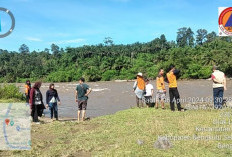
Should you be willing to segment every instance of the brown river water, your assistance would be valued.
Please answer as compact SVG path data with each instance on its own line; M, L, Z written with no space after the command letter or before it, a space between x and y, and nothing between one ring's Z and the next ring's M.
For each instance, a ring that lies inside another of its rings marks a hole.
M135 99L135 95L132 88L134 82L118 81L112 81L110 82L92 82L86 83L91 87L93 91L89 96L87 111L87 116L93 118L91 117L95 117L105 115L113 114L118 111L128 109L136 106ZM208 80L191 80L189 81L178 81L178 88L180 95L181 99L190 100L190 98L195 98L194 100L198 101L199 98L209 98L203 100L211 100L212 96L212 82ZM61 104L58 111L59 117L73 118L77 118L77 104L75 101L75 90L77 82L73 82L69 83L55 83L55 87L59 94L61 100ZM226 97L232 97L232 80L227 80L227 90L224 95ZM48 88L49 83L43 83L41 89L44 99L45 103L45 94ZM17 84L23 92L24 89L24 84ZM154 87L156 92L156 85L154 80L150 82ZM46 109L44 113L47 118L50 112ZM169 96L167 91L167 97ZM186 102L181 103L185 104Z

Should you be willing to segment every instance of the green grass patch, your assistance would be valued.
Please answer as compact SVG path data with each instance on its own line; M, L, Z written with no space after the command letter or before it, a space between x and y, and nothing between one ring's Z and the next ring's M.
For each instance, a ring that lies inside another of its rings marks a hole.
M198 126L207 127L216 127L212 122L214 119L219 117L220 113L225 111L209 110L194 110L183 112L172 112L169 110L165 110L150 108L143 108L141 109L136 108L118 112L116 114L104 116L80 123L73 121L59 121L37 125L32 125L32 150L28 151L15 151L1 152L9 155L29 157L36 156L71 156L121 156L156 156L160 157L164 156L189 157L200 157L205 156L209 157L218 156L232 156L232 151L228 149L218 149L217 146L219 142L224 143L230 143L230 141L211 141L201 140L171 141L173 147L167 150L161 150L154 148L154 144L158 137L164 135L178 136L191 135L200 135L204 136L211 135L220 135L231 134L231 132L199 132L194 128ZM137 145L137 139L144 141L144 145Z

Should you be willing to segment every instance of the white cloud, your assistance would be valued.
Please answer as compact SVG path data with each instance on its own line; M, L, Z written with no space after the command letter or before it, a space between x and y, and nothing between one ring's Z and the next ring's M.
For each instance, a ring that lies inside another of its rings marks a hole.
M85 41L85 39L75 39L71 40L63 40L59 41L49 42L49 44L53 44L51 43L58 44L65 44L78 43Z
M41 42L42 40L38 38L30 37L26 37L26 40L38 42Z

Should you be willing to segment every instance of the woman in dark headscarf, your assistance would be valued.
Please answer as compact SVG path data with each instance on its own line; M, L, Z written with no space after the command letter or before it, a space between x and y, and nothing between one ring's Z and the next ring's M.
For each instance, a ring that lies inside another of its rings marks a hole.
M41 92L40 89L40 88L42 84L41 82L36 82L30 92L30 102L29 100L31 111L31 115L33 119L33 122L35 122L39 124L38 116L41 117L44 109L45 109L43 101L43 97Z

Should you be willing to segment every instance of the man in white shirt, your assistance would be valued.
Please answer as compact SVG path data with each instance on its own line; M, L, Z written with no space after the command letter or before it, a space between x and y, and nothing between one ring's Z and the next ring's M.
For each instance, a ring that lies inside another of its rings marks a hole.
M150 84L148 79L145 79L146 86L145 87L145 92L146 90L144 97L145 99L144 100L148 108L149 106L150 108L152 101L152 97L154 92L154 88L152 84Z
M216 109L220 109L222 108L223 98L224 90L227 90L226 85L226 78L224 73L218 70L218 69L215 65L213 68L213 72L211 76L211 78L213 81L213 90L214 104L214 108Z

